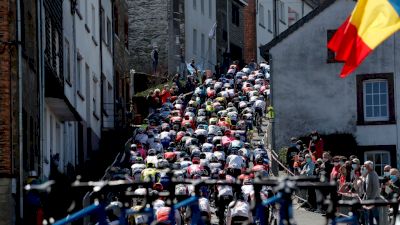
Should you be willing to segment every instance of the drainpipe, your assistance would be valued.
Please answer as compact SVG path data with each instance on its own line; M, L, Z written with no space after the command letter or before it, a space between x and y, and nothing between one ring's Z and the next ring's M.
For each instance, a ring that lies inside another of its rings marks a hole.
M277 0L273 0L273 26L274 24L273 30L273 34L274 38L277 37L278 33L277 15Z
M226 0L226 5L227 9L226 7L227 12L226 16L227 30L227 53L230 53L230 32L229 17L229 0Z
M21 220L23 217L23 185L24 181L23 166L24 161L23 158L23 137L22 133L23 129L22 122L23 118L22 113L22 99L23 101L22 94L22 75L23 77L22 70L22 57L21 34L21 0L17 0L16 2L17 26L17 32L18 54L18 93L19 101L18 99L19 129L18 133L19 141L19 171L19 197L20 215L19 213Z
M273 88L274 90L273 83L273 61L272 56L270 52L268 52L269 63L270 67L270 106L274 107L273 94ZM271 151L273 151L276 153L278 153L277 149L276 151L275 140L275 125L276 113L274 117L271 121L270 119L271 129ZM276 163L275 165L271 165L272 172L274 175L278 175L279 171L278 166Z
M101 18L101 11L102 7L101 0L98 0L99 8L99 18L102 19L103 19L103 21L100 21L99 26L100 26L99 31L99 38L100 56L100 72L101 70L100 79L100 110L99 114L100 120L100 135L102 134L103 126L104 128L103 121L103 107L104 105L103 100L104 96L103 89L103 77L102 79L103 73L103 64L102 45L102 35L101 37L102 32L102 28L101 23L104 22L105 17L106 18L105 14L105 10L103 10L103 18ZM110 40L107 40L111 43L108 44L112 44Z
M114 63L115 55L115 50L114 39L115 29L114 24L116 23L112 22L112 44L112 59L113 71L112 69L113 76L112 74L113 82L113 94L112 98L113 108L113 127L115 131L116 126L116 122L115 118L116 112L116 107L115 100L117 95L116 90L117 90L116 87L117 83L115 77L115 67ZM115 17L114 10L115 1L111 1L111 5L112 21L114 21Z
M40 113L39 117L40 131L40 143L41 165L41 169L40 173L43 180L44 176L43 164L45 163L44 153L46 145L45 144L45 118L44 105L45 101L44 100L45 93L44 64L44 49L42 46L42 39L43 35L42 24L42 14L43 0L37 0L37 33L38 51L39 69L38 67L39 77L39 107Z
M77 58L76 37L76 19L75 15L76 9L76 3L75 5L72 0L70 4L74 4L71 7L72 21L73 41L72 39L73 57L72 63L73 67L73 75L77 75L77 68L75 64L77 62ZM76 128L74 125L74 133L75 139L74 137L75 145L75 150L74 167L78 164L80 164L79 159L79 153L80 155L79 148L79 135L78 137L79 131L79 125L80 121L75 122ZM76 89L76 85L73 85L73 104L76 109L78 108L77 104ZM74 80L76 80L75 78L74 76Z

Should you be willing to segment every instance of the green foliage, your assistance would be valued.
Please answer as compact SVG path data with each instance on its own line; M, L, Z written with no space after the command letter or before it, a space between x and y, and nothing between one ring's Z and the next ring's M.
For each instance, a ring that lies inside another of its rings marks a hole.
M286 159L288 148L289 147L284 147L280 149L278 153L279 161L286 165L287 164Z

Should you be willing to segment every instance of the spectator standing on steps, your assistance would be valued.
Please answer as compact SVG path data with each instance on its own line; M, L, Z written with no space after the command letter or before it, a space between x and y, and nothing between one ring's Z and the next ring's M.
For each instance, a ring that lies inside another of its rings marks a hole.
M158 47L156 46L154 46L152 51L151 54L152 64L153 70L153 74L156 75L158 63L159 55L158 51Z

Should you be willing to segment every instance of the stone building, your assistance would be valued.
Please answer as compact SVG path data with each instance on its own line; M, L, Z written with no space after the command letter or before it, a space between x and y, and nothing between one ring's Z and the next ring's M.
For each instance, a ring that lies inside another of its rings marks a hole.
M177 71L183 60L182 58L185 52L184 45L185 36L184 35L184 3L187 1L181 0L156 0L152 1L142 0L128 0L129 28L129 34L128 36L130 56L130 64L131 68L139 72L152 74L152 66L151 53L154 47L158 47L159 56L158 71L157 73L162 75L167 74L171 74Z
M399 168L399 115L400 83L398 78L400 69L397 62L400 51L399 42L399 35L395 34L375 49L355 72L345 79L338 78L343 64L334 60L334 54L327 49L327 44L337 28L343 23L350 14L356 2L352 0L334 1L327 1L261 48L263 56L271 59L271 71L272 87L271 92L272 104L275 110L275 118L273 128L273 135L276 141L275 146L277 150L289 143L292 136L304 136L316 129L322 134L344 133L354 135L358 144L357 149L330 149L334 155L336 151L346 152L357 155L362 160L372 160L379 175L383 175L383 165L388 164Z
M224 1L216 1L217 7L217 25L218 23L217 32L217 59L223 66L227 67L232 60L237 60L244 63L244 20L244 8L248 5L247 1L243 0L230 0Z

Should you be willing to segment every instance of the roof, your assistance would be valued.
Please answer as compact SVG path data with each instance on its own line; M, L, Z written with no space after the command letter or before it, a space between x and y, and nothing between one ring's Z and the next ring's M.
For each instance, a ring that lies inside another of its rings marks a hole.
M335 2L337 0L326 0L320 5L308 14L288 28L288 29L281 33L273 39L268 43L260 47L261 55L265 58L267 58L265 54L270 49L279 43L291 34L297 30L306 23L308 22L318 15L327 8Z

